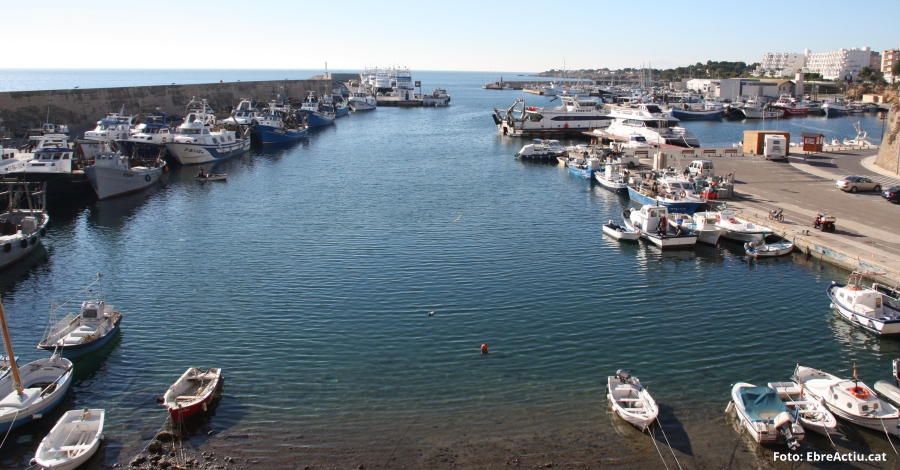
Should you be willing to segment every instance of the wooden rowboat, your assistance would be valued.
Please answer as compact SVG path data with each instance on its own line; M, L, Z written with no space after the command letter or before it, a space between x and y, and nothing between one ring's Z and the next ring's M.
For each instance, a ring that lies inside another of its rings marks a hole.
M195 179L199 181L223 181L227 179L227 174L207 174L205 177L195 176Z
M201 411L207 411L208 406L222 386L224 380L221 376L221 369L215 368L204 370L194 367L187 370L167 391L164 396L164 404L167 408L172 419L176 423Z
M34 463L42 468L56 470L73 469L83 464L95 454L100 445L105 417L105 410L101 409L70 410L63 415L50 432L41 442L36 452Z
M639 380L635 377L631 377L627 372L619 369L615 376L608 376L607 397L612 407L618 415L642 431L646 431L649 426L656 420L659 411L657 403L641 385Z

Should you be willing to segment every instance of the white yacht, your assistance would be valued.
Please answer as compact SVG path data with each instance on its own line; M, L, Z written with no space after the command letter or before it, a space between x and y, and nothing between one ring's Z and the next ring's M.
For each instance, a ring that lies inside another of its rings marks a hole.
M687 147L696 147L700 146L700 140L689 130L681 126L678 119L667 114L656 104L642 104L632 106L610 106L609 117L615 118L605 131L610 135L626 138L636 134L643 135L649 143L657 145L666 144Z
M603 105L593 98L560 97L562 102L557 108L528 106L523 99L519 99L507 110L495 108L493 117L499 131L505 135L519 135L530 132L545 132L570 133L607 127L613 119Z
M106 149L106 143L111 143L120 140L126 140L130 136L134 121L134 117L124 115L124 105L119 113L111 113L107 116L98 122L94 130L85 132L83 139L76 139L82 150L84 158L89 159L93 158L95 154Z
M215 118L205 100L201 100L202 106L192 108L193 101L188 106L189 112L183 124L178 127L178 134L174 136L174 141L165 144L170 154L182 165L193 164L200 164L225 159L247 151L250 146L250 140L249 133L240 130L234 131L214 128Z

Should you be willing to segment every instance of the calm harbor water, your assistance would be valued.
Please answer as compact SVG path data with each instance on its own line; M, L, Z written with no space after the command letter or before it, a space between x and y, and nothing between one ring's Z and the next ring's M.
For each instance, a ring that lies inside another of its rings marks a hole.
M46 249L0 275L0 283L16 354L25 362L44 355L34 348L43 333L51 301L69 298L102 271L105 298L124 314L121 338L98 353L76 361L75 383L64 407L102 407L108 410L105 449L91 469L129 460L166 420L155 399L189 366L222 367L227 380L221 404L188 444L234 452L280 469L285 458L382 468L393 460L449 448L471 455L500 455L499 466L524 446L539 454L560 443L587 453L612 449L624 459L658 459L648 437L626 431L608 413L604 395L605 377L622 368L632 369L664 407L663 422L677 451L697 468L721 468L730 462L737 435L723 415L733 382L787 381L796 361L849 377L854 361L867 384L890 377L890 359L900 356L900 342L872 337L835 319L823 291L832 280L845 280L847 272L795 257L759 262L746 259L737 245L666 254L646 245L620 245L602 236L601 224L619 215L627 200L569 176L564 168L519 162L512 157L524 142L497 135L489 114L494 107L508 107L521 92L481 90L484 73L413 72L426 91L441 84L453 96L446 109L382 109L345 117L294 146L258 149L212 168L229 174L227 183L196 183L193 168L172 172L163 186L129 198L52 208ZM62 408L38 423L13 431L0 452L2 468L24 468ZM688 123L706 146L741 141L740 130L758 123ZM811 118L778 123L844 138L856 136L850 119ZM884 436L859 430L841 450L892 452ZM81 87L123 85L133 71L108 72ZM160 82L208 81L209 72L169 71ZM871 116L859 120L877 143L882 122ZM63 74L46 87L67 89L71 84ZM830 451L828 441L811 440L809 450ZM525 95L528 103L550 102L550 98ZM483 342L491 346L489 355L478 354Z

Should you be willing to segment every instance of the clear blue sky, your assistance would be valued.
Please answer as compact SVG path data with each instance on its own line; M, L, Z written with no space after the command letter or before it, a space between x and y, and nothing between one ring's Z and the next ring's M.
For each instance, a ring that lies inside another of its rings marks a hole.
M900 1L737 2L731 1L558 1L538 0L500 1L264 1L124 1L0 0L5 43L0 68L133 68L322 69L327 60L330 69L361 69L367 66L405 65L414 70L537 71L564 67L569 69L641 67L642 62L664 68L714 60L757 62L765 52L801 52L868 46L877 51L900 47Z

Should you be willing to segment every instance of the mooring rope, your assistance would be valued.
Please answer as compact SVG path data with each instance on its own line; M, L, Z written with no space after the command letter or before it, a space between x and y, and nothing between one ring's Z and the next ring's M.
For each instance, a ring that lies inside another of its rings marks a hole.
M667 445L669 448L674 458L679 469L681 470L682 468L675 455L671 445L668 440L663 428L657 417L656 423L662 432Z
M899 453L894 445L886 428L881 417L882 416L878 416L879 419L883 429L890 444L896 455L897 453L898 457L900 457L900 453Z
M21 408L17 410L11 422L10 421L10 426L5 435L2 441L0 441L0 447L1 449L6 440L13 426L18 415L21 410Z
M163 431L168 424L169 417L167 412L166 418L163 424L157 431L154 435L153 439L144 446L131 460L132 461L146 451L151 443L154 441L161 431Z
M651 440L656 448L661 459L666 469L666 470L670 469L669 468L656 442L655 434L654 436L651 432Z
M421 415L423 411L420 411L401 436L394 450L393 450L384 466L385 469L387 469L389 465L391 460L395 454L405 436L409 430L417 421Z

